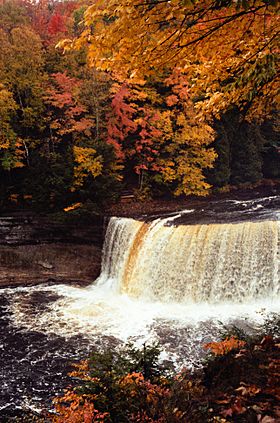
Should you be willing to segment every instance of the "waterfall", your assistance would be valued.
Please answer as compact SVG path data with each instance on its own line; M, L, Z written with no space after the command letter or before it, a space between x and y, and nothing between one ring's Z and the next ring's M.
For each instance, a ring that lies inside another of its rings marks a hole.
M79 287L66 284L56 285L42 285L4 289L1 294L9 303L8 316L15 328L33 333L42 333L52 339L54 334L66 339L73 339L76 348L82 342L95 348L113 348L121 342L131 342L139 348L144 343L160 342L162 350L162 357L172 361L178 368L182 366L196 367L204 355L203 344L219 339L221 332L233 324L247 333L261 333L263 325L280 312L280 265L280 221L272 216L266 220L226 223L175 225L176 222L188 221L189 209L175 216L147 222L126 218L111 218L106 231L103 253L102 272L97 281L87 287Z
M149 223L137 221L129 218L118 218L112 217L108 226L104 245L102 271L98 285L107 285L117 293L126 294L131 297L166 303L199 303L206 302L212 304L225 302L246 303L268 298L276 298L279 293L280 269L279 265L280 251L280 227L278 221L257 221L236 223L166 226L168 219L158 219Z
M9 406L12 411L16 408L38 407L42 399L58 389L49 374L49 368L60 383L62 377L61 365L87 356L90 350L113 350L122 344L129 343L140 349L145 344L159 343L162 360L172 362L178 371L183 367L194 369L202 364L205 356L204 344L220 339L222 333L233 325L246 333L254 335L261 334L272 323L272 328L280 310L280 265L280 198L276 196L277 204L276 212L262 210L253 215L251 220L236 223L176 225L176 222L190 222L192 210L185 210L172 217L145 222L127 218L110 218L104 242L101 274L97 281L83 288L70 284L49 284L1 288L0 293L0 313L2 360L0 364L8 376L2 380L3 399L0 403L0 410ZM244 210L257 210L267 199L261 199L258 203L250 201L239 204L242 217L249 218ZM238 213L233 216L232 206L222 204L231 219L241 217ZM211 218L218 220L215 209L211 207ZM267 220L253 221L256 215ZM30 404L30 388L34 394ZM30 382L30 373L35 377Z

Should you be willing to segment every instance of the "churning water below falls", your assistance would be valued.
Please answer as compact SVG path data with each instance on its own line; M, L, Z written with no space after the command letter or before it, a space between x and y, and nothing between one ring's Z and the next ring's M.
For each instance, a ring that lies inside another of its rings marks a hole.
M233 324L251 332L258 331L267 317L280 311L280 232L279 209L266 215L262 209L262 218L232 223L177 225L175 220L193 211L187 210L175 216L146 222L125 218L110 218L105 239L101 276L88 288L80 288L64 285L53 286L43 285L32 287L8 288L0 290L0 361L0 417L20 415L21 410L39 410L47 404L48 399L69 382L67 372L69 363L85 357L92 348L114 348L130 340L140 347L144 342L151 343L158 340L162 349L162 359L172 361L177 368L184 366L194 367L199 366L203 353L203 344L218 338L221 330L226 326ZM256 208L256 202L251 201L245 207ZM257 208L263 208L260 201Z

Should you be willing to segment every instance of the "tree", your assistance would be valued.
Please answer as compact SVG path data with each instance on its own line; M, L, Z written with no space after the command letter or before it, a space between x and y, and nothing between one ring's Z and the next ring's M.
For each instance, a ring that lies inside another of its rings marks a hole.
M0 29L1 29L10 33L13 28L20 26L24 26L28 25L29 21L28 15L23 3L16 0L12 0L8 1L4 1L0 6Z
M101 197L98 186L99 184L98 177L105 186L111 186L113 196L115 188L113 188L114 183L118 178L118 168L115 164L115 158L111 147L102 145L105 144L100 135L100 117L105 113L102 109L103 105L99 103L96 97L98 91L94 93L94 80L91 85L89 80L80 80L74 77L70 77L65 73L57 73L52 75L52 84L46 90L46 94L45 101L49 108L48 115L48 119L50 131L48 135L48 149L49 153L65 154L65 149L72 151L72 157L73 177L71 191L80 195L82 200L86 200L86 197L96 201L100 201ZM104 198L110 196L110 191L102 193Z
M180 0L168 1L132 0L117 2L111 0L105 3L101 1L95 1L85 12L85 30L76 40L64 40L60 45L66 48L88 46L88 61L99 69L120 73L124 80L135 81L146 79L147 75L156 74L159 70L176 67L184 70L190 82L190 93L195 102L196 109L201 114L216 115L228 108L233 103L244 109L244 113L250 109L252 117L260 117L279 103L277 63L279 32L278 28L279 20L276 7L277 0L226 0L208 0L198 1Z
M44 77L43 66L44 64L43 53L40 39L29 26L22 26L13 28L9 35L5 30L0 30L0 78L3 84L13 95L13 97L17 104L16 113L14 116L13 126L16 132L21 139L25 150L25 162L29 164L30 149L38 138L44 127L44 121L42 120L43 106L42 93L43 95L42 85ZM31 136L31 127L33 136Z
M73 11L81 7L82 3L41 0L11 0L0 4L0 78L1 82L0 97L0 152L1 190L7 193L6 198L15 192L22 199L26 193L32 200L32 206L41 209L55 209L67 206L73 201L98 203L115 195L119 178L119 168L116 163L113 148L105 142L106 123L109 101L108 89L109 83L106 75L87 69L84 52L62 56L54 47L59 38L67 36L77 29L80 18L78 13L73 17Z
M162 76L151 80L144 86L140 85L116 84L113 88L112 109L108 123L108 142L114 146L119 159L126 166L132 167L139 177L139 189L146 185L163 185L176 195L185 194L205 195L210 187L205 181L203 170L212 166L215 156L213 149L209 148L209 144L214 140L214 132L204 119L196 120L193 104L189 96L188 82L183 73L177 70L168 77Z
M0 159L2 166L4 170L10 170L16 167L22 167L23 165L22 161L24 153L22 140L17 136L13 129L12 125L12 121L17 111L17 105L13 98L13 94L6 89L0 83Z

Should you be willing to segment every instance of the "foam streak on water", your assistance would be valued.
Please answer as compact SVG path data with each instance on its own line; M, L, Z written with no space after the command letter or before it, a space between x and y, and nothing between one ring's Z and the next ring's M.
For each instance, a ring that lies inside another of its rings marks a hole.
M61 298L49 306L48 310L35 318L27 315L22 300L22 295L14 295L12 308L15 323L30 329L42 330L68 336L78 333L85 333L94 336L98 333L113 336L123 341L133 338L142 341L154 336L154 332L160 332L161 321L169 321L171 326L182 327L199 324L204 321L225 321L238 318L257 320L267 312L279 310L279 271L280 229L278 221L246 222L231 224L193 225L176 227L168 225L173 218L158 219L150 223L141 222L126 218L112 218L109 223L104 246L101 277L89 288L77 288L64 285L44 288L57 294ZM28 297L31 288L18 289L18 293L26 291ZM43 289L37 286L34 290Z
M42 363L40 370L44 374L45 353L49 342L55 343L55 355L63 360L71 350L70 356L79 358L90 348L105 346L113 347L123 342L132 341L139 346L144 342L159 341L163 352L162 356L176 363L178 367L185 365L196 367L202 358L203 344L218 338L221 327L232 323L251 331L257 330L271 313L280 311L279 295L280 291L279 275L280 247L280 223L274 220L221 224L172 226L178 215L164 219L158 219L148 223L126 218L111 218L107 230L104 246L101 276L90 287L82 288L64 285L27 287L1 290L0 299L4 298L4 309L8 317L4 319L7 346L3 344L4 362L8 361L5 349L10 348L8 330L18 339L27 336L38 340L34 352L27 344L28 354L36 355L36 347ZM18 360L10 357L16 370L13 374L18 374ZM17 389L24 383L16 378L14 383ZM22 390L27 389L25 380ZM7 385L7 392L13 388Z

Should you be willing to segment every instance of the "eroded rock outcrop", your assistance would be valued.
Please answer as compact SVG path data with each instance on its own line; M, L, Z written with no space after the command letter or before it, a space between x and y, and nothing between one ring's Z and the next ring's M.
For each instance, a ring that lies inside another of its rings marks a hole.
M55 282L70 282L82 284L90 283L96 279L100 271L103 234L103 224L102 219L96 219L91 225L69 224L62 224L50 222L45 217L23 216L0 217L0 286L54 281Z

